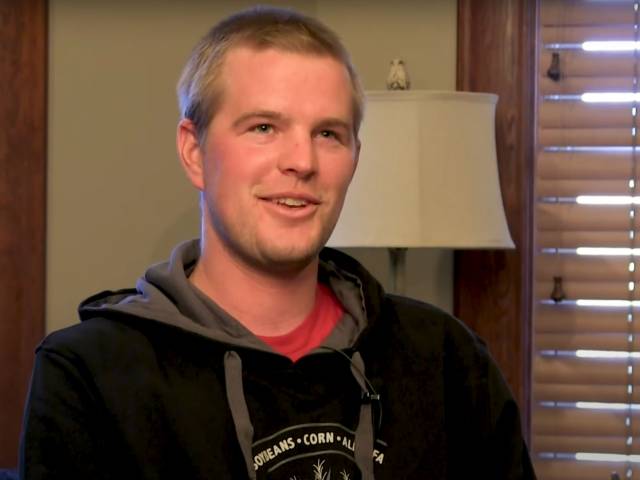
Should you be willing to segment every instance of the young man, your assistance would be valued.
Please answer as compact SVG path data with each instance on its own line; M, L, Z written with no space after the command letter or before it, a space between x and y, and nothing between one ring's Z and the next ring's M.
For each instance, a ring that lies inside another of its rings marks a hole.
M81 324L50 335L39 347L25 419L20 466L22 478L248 479L354 479L534 478L520 430L517 407L483 344L456 319L423 303L388 295L357 262L343 254L323 248L335 224L359 157L358 131L363 109L363 93L347 54L335 35L317 21L286 10L258 8L237 14L218 24L195 48L178 85L182 115L177 134L178 152L189 181L201 192L202 238L177 246L168 263L149 268L134 290L99 293L80 306Z

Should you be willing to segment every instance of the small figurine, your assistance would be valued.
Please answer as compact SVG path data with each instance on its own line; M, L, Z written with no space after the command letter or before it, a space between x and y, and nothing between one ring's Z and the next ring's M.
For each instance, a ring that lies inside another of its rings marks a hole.
M405 68L404 61L400 58L396 58L390 61L390 70L387 79L387 90L408 90L410 87L410 82L408 74Z

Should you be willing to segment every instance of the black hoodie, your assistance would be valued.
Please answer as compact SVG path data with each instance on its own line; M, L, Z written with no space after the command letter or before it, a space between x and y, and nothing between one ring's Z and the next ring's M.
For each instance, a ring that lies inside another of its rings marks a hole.
M345 315L323 345L294 363L278 354L192 286L187 278L199 257L197 240L176 247L169 262L151 267L134 290L98 293L80 306L81 323L48 336L39 347L26 409L20 456L20 476L25 479L275 479L279 480L488 479L526 479L535 478L521 433L517 406L483 343L458 320L428 304L385 294L377 282L354 259L328 248L321 253L319 280L330 286L345 308Z

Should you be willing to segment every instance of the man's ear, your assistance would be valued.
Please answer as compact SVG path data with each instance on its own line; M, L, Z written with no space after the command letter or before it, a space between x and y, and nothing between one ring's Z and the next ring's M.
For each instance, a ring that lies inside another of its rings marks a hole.
M179 123L177 129L176 142L178 155L182 166L190 182L200 191L204 191L203 154L203 150L200 145L197 133L197 129L192 121L188 119L182 119Z

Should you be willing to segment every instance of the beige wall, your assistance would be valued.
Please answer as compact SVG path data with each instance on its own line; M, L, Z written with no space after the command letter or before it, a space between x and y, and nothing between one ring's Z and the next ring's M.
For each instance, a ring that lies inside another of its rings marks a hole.
M252 1L142 1L123 2L50 0L50 58L47 280L47 331L51 331L77 322L76 306L83 298L98 291L132 286L148 264L164 260L175 243L198 234L197 196L184 178L176 159L174 141L177 112L174 90L179 71L192 45L213 22ZM312 1L298 0L266 3L289 6L319 17L341 34L368 89L383 88L389 58L404 56L415 88L455 89L455 0L377 2L322 0ZM418 251L409 253L408 293L451 309L451 252ZM386 278L387 270L385 251L351 249L374 273Z

